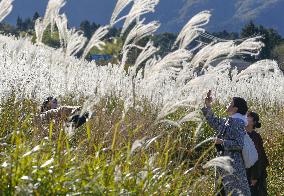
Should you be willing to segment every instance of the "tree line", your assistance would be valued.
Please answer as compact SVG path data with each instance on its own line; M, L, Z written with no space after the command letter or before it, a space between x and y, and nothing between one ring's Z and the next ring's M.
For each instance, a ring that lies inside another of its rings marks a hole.
M252 62L263 59L274 59L278 61L280 65L280 67L284 69L284 41L280 34L275 30L271 28L267 28L261 25L258 25L251 21L243 27L240 33L236 32L229 32L225 30L218 32L207 32L212 35L219 38L227 40L232 40L246 38L256 36L262 36L262 41L265 45L258 57L256 58L248 56L244 57L246 61ZM5 23L0 23L0 32L3 34L8 34L16 36L20 36L27 35L33 36L35 41L35 34L34 29L35 21L41 16L36 11L32 18L24 18L18 17L17 21L15 26ZM150 40L154 41L154 45L159 47L160 49L158 53L159 55L163 56L172 51L173 44L178 34L166 32L168 33L163 33L155 34L154 36L143 39L139 44L142 46L146 44ZM95 53L110 54L118 57L120 51L119 49L122 45L123 40L125 37L120 37L120 28L112 27L105 39L108 41L103 51L99 51L96 49L92 50L91 53ZM78 30L81 30L86 38L90 39L93 34L101 25L87 20L83 20L79 25ZM55 32L52 33L48 31L44 33L43 42L48 45L56 48L60 47L60 42L58 33L55 28ZM132 64L131 59L135 60L140 51L138 49L134 49L130 52L131 58L129 63ZM114 43L111 38L118 38Z

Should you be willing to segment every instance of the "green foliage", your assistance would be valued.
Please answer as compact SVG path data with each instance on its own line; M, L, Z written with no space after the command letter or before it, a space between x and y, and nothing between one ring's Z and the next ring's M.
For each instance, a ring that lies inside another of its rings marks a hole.
M58 31L51 32L48 30L46 30L43 35L43 43L51 47L55 48L59 48L60 46L60 42L59 35Z
M33 30L34 28L34 20L33 20L29 18L26 18L24 21L22 18L18 17L17 19L16 26L17 30L20 31L26 31Z
M225 29L224 31L218 32L213 32L212 35L219 38L229 40L234 40L239 38L239 34L235 32L227 32Z
M117 37L118 38L113 38L112 40L106 41L104 46L101 46L101 49L95 47L91 50L89 54L90 56L96 54L103 54L101 55L107 54L112 56L112 58L109 62L101 61L96 63L104 65L108 63L112 63L114 64L118 63L119 58L120 56L123 43L121 38Z
M89 39L91 38L94 32L98 29L100 25L95 24L97 23L92 23L92 24L87 20L83 21L82 21L80 25L80 30L84 32L84 36L88 38Z
M141 195L154 195L158 194L169 195L191 194L196 195L213 195L213 181L214 172L210 170L203 170L201 166L208 160L214 157L214 146L210 143L194 150L194 146L200 141L214 135L213 130L206 125L202 127L198 136L194 140L197 123L193 122L184 123L180 129L168 124L154 122L157 116L156 110L147 101L138 103L142 107L139 111L132 108L123 116L124 102L116 98L107 98L103 100L93 108L96 112L96 116L85 125L77 130L71 138L66 135L62 128L47 125L47 129L43 129L32 119L37 113L38 104L30 100L18 101L14 95L1 103L0 122L0 195L24 195L28 194L41 195L83 194L108 195L128 194ZM284 189L280 174L283 170L283 131L283 125L277 124L283 117L283 112L274 111L271 119L272 114L267 111L261 113L265 132L261 132L270 161L268 184L270 194L275 195ZM167 119L174 120L190 111L186 109L181 109L171 115ZM78 105L81 103L69 102L68 96L63 103ZM223 113L221 107L216 107L216 111ZM140 141L135 150L132 145Z
M190 151L187 147L189 143L184 136L190 129L180 132L176 128L161 124L153 124L156 114L152 112L150 105L145 104L142 112L132 109L123 117L123 101L114 98L104 100L96 106L96 117L88 122L85 126L77 130L73 138L68 138L62 129L54 127L51 133L47 129L41 129L32 120L35 113L36 104L27 100L23 102L11 98L2 104L1 118L0 143L1 152L0 161L0 194L8 195L21 194L31 194L42 195L75 193L88 194L96 194L100 195L107 194L115 195L120 194L171 194L175 195L189 193L187 191L209 193L211 186L201 189L200 182L196 181L206 172L200 167L206 160L205 154L199 159L202 152ZM140 139L142 146L132 150L132 144Z

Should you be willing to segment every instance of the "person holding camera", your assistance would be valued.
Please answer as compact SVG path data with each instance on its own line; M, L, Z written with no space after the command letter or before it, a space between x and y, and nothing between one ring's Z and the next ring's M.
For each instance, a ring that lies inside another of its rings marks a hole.
M209 91L205 100L205 106L202 111L208 123L216 132L217 136L215 140L216 147L218 152L219 156L229 156L232 160L233 173L229 173L223 169L217 166L217 176L221 179L222 183L218 195L231 195L235 196L242 195L249 196L251 195L249 186L246 174L246 170L242 155L242 151L244 144L245 127L247 124L246 114L248 110L247 102L243 99L239 97L234 97L231 102L226 111L229 117L225 119L218 118L214 114L211 107L213 99L212 100L211 91Z

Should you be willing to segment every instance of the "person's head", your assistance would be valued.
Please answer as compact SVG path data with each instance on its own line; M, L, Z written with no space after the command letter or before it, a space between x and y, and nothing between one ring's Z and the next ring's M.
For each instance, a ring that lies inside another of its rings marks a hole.
M41 112L43 112L47 111L51 109L55 109L59 106L58 105L57 99L51 96L49 97L47 97L42 104L41 108Z
M243 115L247 115L246 114L248 110L247 102L242 98L238 97L234 97L231 102L227 109L228 110L226 110L229 115L232 115L236 113L239 113Z
M253 112L252 113L251 111L247 113L248 125L249 128L253 129L257 128L261 128L261 125L259 115L257 113Z

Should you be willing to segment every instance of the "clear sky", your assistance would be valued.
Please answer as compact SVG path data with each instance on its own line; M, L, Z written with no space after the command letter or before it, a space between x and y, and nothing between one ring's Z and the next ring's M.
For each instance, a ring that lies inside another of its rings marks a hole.
M70 26L79 25L81 21L87 19L91 21L95 21L101 24L105 24L109 21L112 11L114 8L116 0L67 0L67 4L63 7L62 12L65 12L69 20ZM14 6L12 13L3 21L10 23L15 24L18 16L20 16L23 18L32 17L36 10L42 15L44 14L47 4L48 0L15 0L13 4Z
M160 32L178 32L194 14L206 9L212 11L212 18L206 29L210 31L221 31L225 30L239 32L243 26L251 20L266 27L272 27L284 35L284 16L283 12L284 8L284 0L275 0L271 1L265 0L160 0L155 13L147 15L147 20L157 20L161 22ZM67 2L61 11L67 14L70 27L77 26L84 20L88 20L103 25L108 24L117 0L66 0ZM14 0L14 7L12 12L4 21L15 25L18 15L23 18L32 17L37 10L42 16L49 0Z

